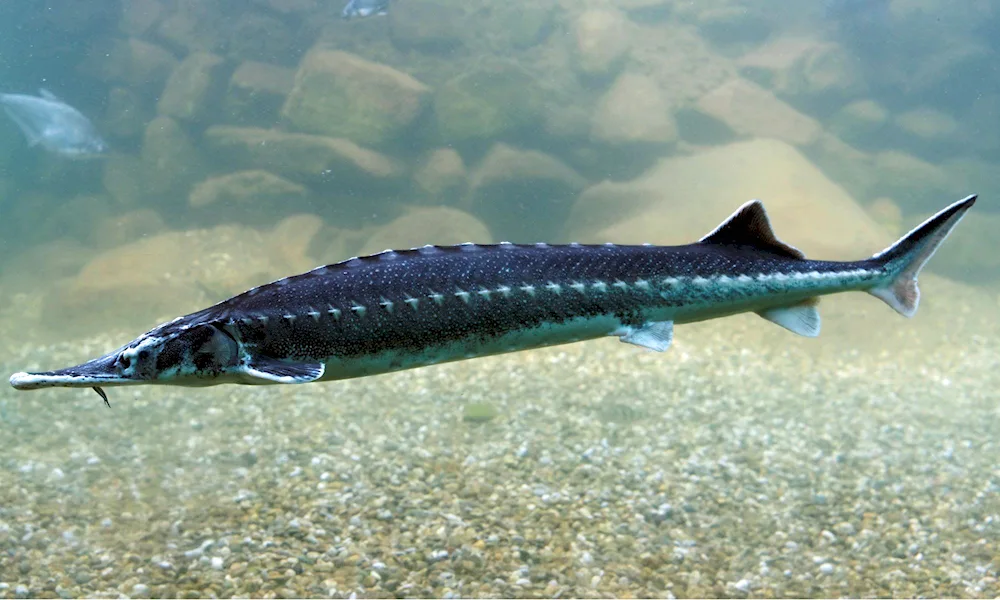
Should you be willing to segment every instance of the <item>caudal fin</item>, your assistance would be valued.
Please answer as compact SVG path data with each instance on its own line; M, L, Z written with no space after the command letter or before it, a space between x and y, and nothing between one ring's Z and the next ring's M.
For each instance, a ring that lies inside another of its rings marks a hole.
M921 270L937 249L977 199L977 195L972 195L947 207L928 219L905 235L893 245L872 257L883 264L885 269L894 276L886 283L869 290L870 294L882 300L899 313L910 318L916 313L920 296L917 279Z

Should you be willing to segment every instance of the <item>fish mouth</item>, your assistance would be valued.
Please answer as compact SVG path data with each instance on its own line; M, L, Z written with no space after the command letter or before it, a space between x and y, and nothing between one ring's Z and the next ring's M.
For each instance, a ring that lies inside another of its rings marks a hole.
M127 385L140 382L118 372L114 364L117 354L110 354L84 363L80 365L57 370L31 373L27 372L20 372L12 374L9 380L12 387L19 390L30 390L53 387L83 388L90 387Z

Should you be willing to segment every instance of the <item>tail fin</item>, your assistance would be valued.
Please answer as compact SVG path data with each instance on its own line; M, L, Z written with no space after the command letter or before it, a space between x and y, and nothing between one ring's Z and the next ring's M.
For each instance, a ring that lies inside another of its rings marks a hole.
M920 297L917 279L921 270L937 249L977 199L977 195L972 195L945 208L912 230L893 245L871 258L883 263L888 271L895 274L889 282L869 290L870 294L882 300L899 313L907 317L912 317L916 312Z

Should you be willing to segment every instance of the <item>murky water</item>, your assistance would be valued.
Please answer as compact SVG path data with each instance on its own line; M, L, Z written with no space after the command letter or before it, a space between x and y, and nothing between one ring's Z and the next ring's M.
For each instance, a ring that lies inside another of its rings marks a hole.
M816 259L869 257L932 212L974 192L981 198L923 273L921 311L909 321L862 294L823 300L823 335L804 340L751 315L680 327L665 355L602 340L349 381L301 386L113 389L110 410L89 390L0 391L0 597L389 597L996 596L1000 563L999 380L1000 272L993 232L1000 223L1000 80L995 75L1000 9L989 2L950 4L932 0L774 2L642 0L395 0L384 16L342 19L343 2L314 0L74 2L0 4L0 93L44 97L43 88L94 126L52 118L56 142L32 144L13 118L0 117L0 364L3 373L64 367L110 351L156 324L215 303L252 286L356 255L433 243L548 242L690 243L751 197L763 200L779 236ZM108 149L80 141L98 135Z

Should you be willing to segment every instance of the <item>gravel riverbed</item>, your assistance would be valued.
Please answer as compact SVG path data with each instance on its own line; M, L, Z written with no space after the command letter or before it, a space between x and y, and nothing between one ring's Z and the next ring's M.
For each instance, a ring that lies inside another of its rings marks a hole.
M111 410L90 390L0 391L0 597L409 597L560 597L997 596L1000 564L1000 410L997 399L1000 342L971 310L952 312L940 304L910 322L865 303L871 315L838 334L851 320L835 309L820 340L800 340L753 316L679 328L674 348L662 355L605 340L350 381L287 387L110 388ZM67 365L120 344L123 337L107 335L82 343L11 348L1 356L5 371ZM465 407L489 405L487 417L470 419Z

